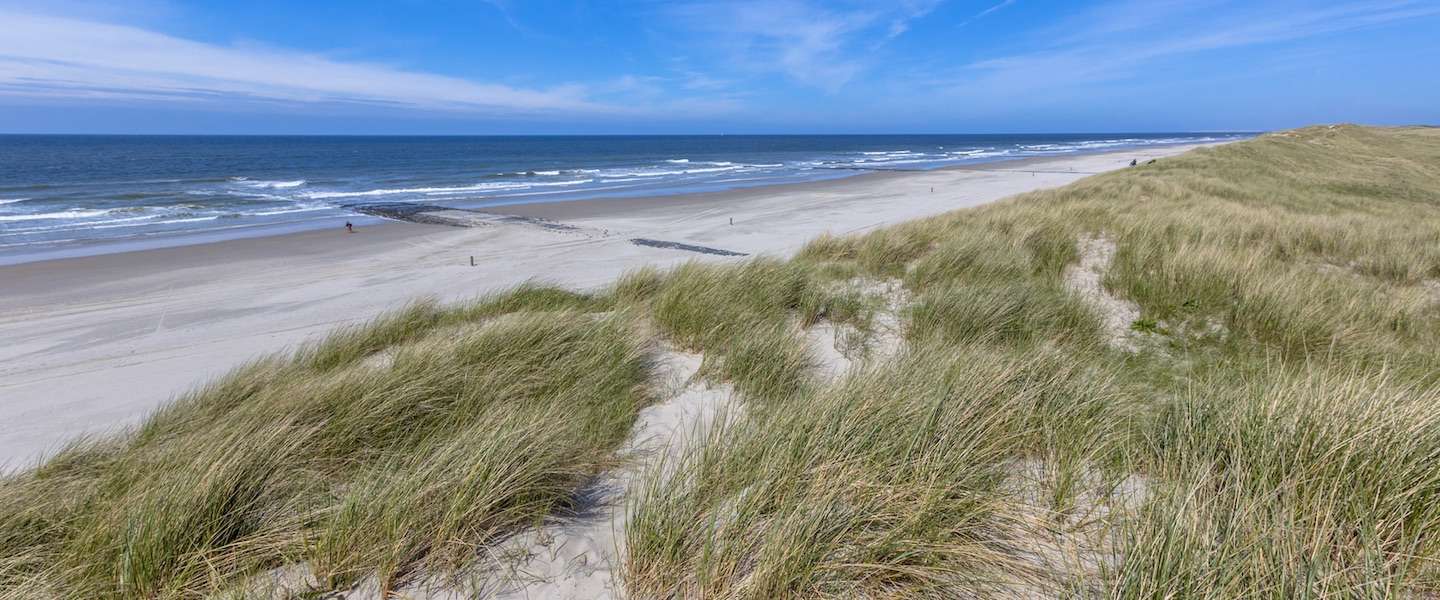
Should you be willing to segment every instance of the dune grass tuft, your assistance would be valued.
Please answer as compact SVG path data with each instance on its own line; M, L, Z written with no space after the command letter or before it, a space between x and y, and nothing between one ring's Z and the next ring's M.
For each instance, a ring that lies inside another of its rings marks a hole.
M0 502L29 509L0 517L7 584L42 576L73 597L181 597L225 587L261 571L299 561L306 565L319 589L339 589L374 576L386 590L415 573L460 569L477 558L473 548L566 506L578 484L608 465L644 403L645 359L631 325L617 318L593 318L568 310L510 313L465 323L460 314L497 314L506 307L554 305L558 296L523 287L512 294L442 311L425 304L348 331L286 359L263 360L168 406L131 436L92 449L76 448L37 471L12 478L0 489Z
M627 532L629 590L644 597L879 597L949 595L965 590L999 591L1009 584L1040 578L1011 546L1019 524L1000 490L1015 460L1102 446L1107 400L1113 392L1106 377L1086 371L1077 361L1049 351L1010 353L979 345L927 346L882 369L869 371L802 399L774 405L761 419L747 420L707 439L703 447L672 471L655 475L636 505Z
M1125 551L1116 572L1116 597L1190 596L1199 597L1296 597L1315 595L1342 597L1400 597L1439 585L1436 557L1440 555L1440 469L1440 389L1399 382L1383 373L1361 371L1352 367L1317 365L1301 369L1276 368L1236 381L1208 381L1194 387L1166 409L1151 436L1149 461L1162 481L1135 520L1122 524Z

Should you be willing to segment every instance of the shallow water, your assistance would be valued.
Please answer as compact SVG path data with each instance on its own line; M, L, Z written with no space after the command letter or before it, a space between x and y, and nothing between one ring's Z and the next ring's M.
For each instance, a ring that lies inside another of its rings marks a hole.
M80 254L89 245L120 242L137 247L181 238L211 240L317 227L357 215L356 204L409 202L471 208L517 203L682 193L834 178L880 169L926 169L958 164L1123 148L1238 139L1245 134L1211 133L1140 134L720 136L559 136L409 137L311 136L0 136L0 260L61 249Z

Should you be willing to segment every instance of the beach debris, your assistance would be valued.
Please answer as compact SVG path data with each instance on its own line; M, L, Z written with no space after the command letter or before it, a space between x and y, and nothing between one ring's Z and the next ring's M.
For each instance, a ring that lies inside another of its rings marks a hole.
M445 220L431 218L426 214L434 211L446 209L440 207L411 203L368 203L364 204L341 205L342 207L363 214L393 220L427 224L450 225L455 225Z
M721 256L747 256L749 254L727 250L663 240L657 240L645 238L633 238L628 241L636 245L657 248L679 250Z
M580 234L590 237L603 237L609 235L606 231L578 226L535 217L501 214L468 209L409 203L371 203L350 205L344 207L360 213L395 220L415 223L459 227L514 226L527 226L557 233Z

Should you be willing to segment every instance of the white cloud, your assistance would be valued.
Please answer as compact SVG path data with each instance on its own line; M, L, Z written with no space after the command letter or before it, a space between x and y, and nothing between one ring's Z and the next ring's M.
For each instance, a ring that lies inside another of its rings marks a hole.
M958 24L957 27L962 27L1014 4L1017 0L1001 0L1001 1L984 9Z
M843 86L874 63L869 53L885 42L906 32L913 21L930 13L942 0L875 1L851 3L840 9L819 7L806 0L766 0L710 1L706 0L671 6L666 13L688 34L697 34L718 52L725 68L757 72L777 72L803 84L834 90Z
M206 102L220 99L296 103L338 102L492 114L541 113L601 113L625 111L588 100L585 86L565 85L542 89L525 89L403 69L385 65L342 61L307 52L274 48L218 45L183 39L131 26L0 9L4 31L0 38L0 95L137 101Z

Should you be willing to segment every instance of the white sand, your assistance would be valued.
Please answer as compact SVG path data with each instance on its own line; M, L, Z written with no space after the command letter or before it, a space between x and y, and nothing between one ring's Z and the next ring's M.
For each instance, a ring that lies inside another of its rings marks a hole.
M803 332L812 356L818 361L817 374L822 381L836 381L856 368L885 361L899 353L903 345L903 325L900 312L910 303L910 296L899 279L875 280L857 278L846 282L847 288L879 301L870 323L870 332L862 332L853 325L822 320Z
M641 411L624 450L626 464L599 477L586 493L596 504L584 514L524 532L502 543L491 555L506 557L493 577L478 577L479 586L469 587L449 583L403 591L399 596L413 600L448 600L452 598L489 597L504 599L544 598L586 600L626 597L621 576L625 547L624 533L629 509L638 496L646 474L658 469L665 475L687 457L692 448L725 424L738 424L747 414L728 384L713 385L697 377L704 356L662 347L656 354L655 388L660 402ZM836 334L844 328L824 320L803 333L811 343L816 375L822 384L833 383L852 369L862 369L893 356L900 347L898 308L906 300L896 281L880 282L858 281L852 284L887 301L877 314L874 336L867 348L853 349L848 356L839 349Z
M988 170L950 169L759 189L664 202L616 202L612 212L596 201L564 218L564 206L547 216L584 228L577 232L558 232L522 225L496 225L469 229L405 224L365 228L350 236L340 230L3 267L0 272L0 464L24 467L77 435L101 433L133 424L167 399L260 354L283 350L341 324L363 321L423 294L453 301L536 279L584 289L604 285L625 270L647 264L666 266L689 260L730 261L739 259L631 244L629 238L644 237L756 254L788 255L821 232L849 233L983 203L1029 190L1064 185L1092 173L1125 167L1132 158L1141 160L1177 154L1189 147L1169 147L996 165Z
M678 464L692 444L704 438L717 425L743 416L743 407L734 401L730 385L709 385L695 377L704 357L663 347L656 352L655 392L660 401L641 412L623 452L626 464L599 477L584 491L589 504L580 514L560 517L549 523L514 536L487 550L490 559L476 566L473 572L416 582L392 593L390 597L407 600L458 600L466 598L523 599L532 598L594 600L625 597L620 572L622 566L627 509L646 470ZM271 574L254 589L262 595L287 596L310 590L305 568L288 567ZM343 594L349 600L381 600L374 579L370 579Z
M626 466L606 474L596 484L601 494L595 512L570 521L533 530L508 540L498 552L520 548L524 559L510 564L511 576L492 597L499 599L549 598L578 600L625 597L619 573L622 566L627 509L646 470L678 463L692 443L704 438L719 421L738 418L742 411L728 385L711 386L694 378L701 364L701 356L670 351L662 353L661 373L669 373L674 386L661 396L665 400L642 411L632 431L625 453L632 459Z
M1131 327L1141 316L1140 307L1135 302L1112 295L1103 285L1104 277L1112 265L1117 248L1115 242L1101 235L1083 237L1076 243L1080 262L1067 266L1063 278L1067 287L1089 305L1101 318L1103 331L1108 345L1117 350L1133 353L1138 351L1137 334Z

